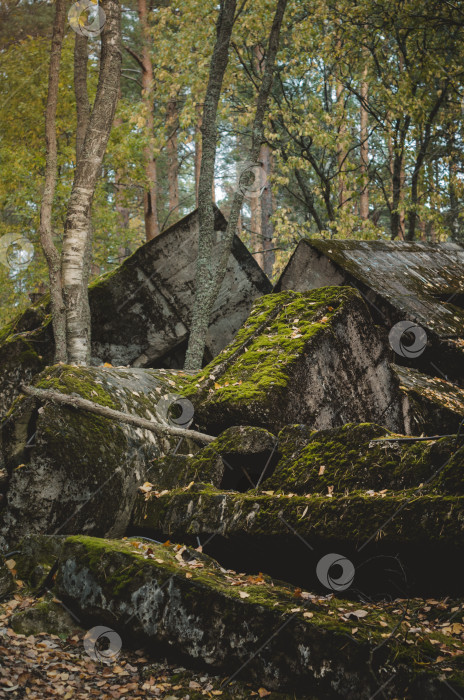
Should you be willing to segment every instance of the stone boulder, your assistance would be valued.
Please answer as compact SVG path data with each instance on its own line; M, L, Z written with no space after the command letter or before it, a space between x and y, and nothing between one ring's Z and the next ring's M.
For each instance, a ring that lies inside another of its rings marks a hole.
M147 543L136 540L113 541L87 537L63 537L58 561L54 592L82 622L90 627L101 625L108 626L115 646L145 645L154 656L188 661L206 670L216 670L227 678L237 674L259 686L309 697L339 700L367 700L388 683L388 697L407 697L413 700L444 697L449 690L458 694L464 690L459 656L455 652L455 639L443 637L441 647L434 647L424 636L408 630L412 626L401 618L402 604L397 601L382 606L365 601L360 611L359 603L330 595L319 596L271 579L265 575L249 576L221 567L212 559L180 545ZM445 666L452 671L442 682L441 666ZM421 611L421 601L414 601L415 610Z
M387 344L389 331L397 322L406 320L424 328L427 343L409 360L407 354L394 352L395 362L405 364L433 376L449 377L453 382L464 386L462 367L464 362L464 248L455 242L439 243L376 240L328 239L303 239L298 244L275 287L275 291L293 290L301 292L327 285L350 285L359 290L368 302L375 322L385 329L384 337ZM405 345L411 345L405 337Z
M155 458L150 473L150 481L157 492L168 489L188 487L195 483L209 483L222 489L245 490L255 486L260 481L271 473L277 460L276 450L278 442L277 437L264 429L248 426L235 426L226 430L212 443L203 447L193 458L175 453L159 458Z
M179 440L70 407L48 402L41 406L38 399L22 396L15 401L2 432L2 448L8 479L0 511L0 534L4 546L9 546L28 533L77 533L122 535L128 523L138 487L149 477L149 461L172 451ZM46 370L37 378L36 387L43 389L52 389L63 394L74 394L98 404L153 421L156 411L166 411L175 398L170 398L175 386L175 373L162 370L91 368L57 365ZM184 440L179 452L193 453L200 448L190 440Z
M195 463L200 455L211 456L210 464L203 458L201 481L186 488L174 488L154 497L137 497L130 532L160 539L170 538L187 543L208 542L206 551L226 566L252 571L264 571L300 586L318 586L314 560L323 553L341 552L355 563L357 574L357 585L367 595L390 594L400 586L405 595L411 590L429 595L441 592L458 594L464 584L464 576L456 571L455 562L464 544L464 444L453 438L412 442L377 425L361 424L315 432L304 425L287 426L278 434L278 460L273 471L258 489L250 488L242 493L219 488L216 480L204 477L214 470L216 440L187 462ZM396 572L392 579L392 561L396 557Z
M12 573L2 560L0 558L0 601L11 594L16 590L16 587Z
M231 425L253 425L275 432L292 422L305 423L316 429L335 427L348 422L376 421L393 430L403 430L402 398L398 390L399 383L388 362L386 347L379 339L366 304L353 288L327 287L302 294L289 292L264 296L254 303L252 312L232 343L202 371L187 383L182 391L195 403L195 423L210 434L217 434Z
M412 435L420 435L455 434L458 430L460 425L464 418L464 390L458 386L441 378L429 376L414 369L393 365L394 370L400 382L400 389L404 396L405 431Z
M113 271L101 276L89 286L89 297L92 325L91 334L92 364L97 366L106 362L118 366L182 368L188 338L194 300L197 249L198 245L198 214L196 210L138 249ZM0 417L5 414L22 381L30 381L31 377L54 360L48 294L0 332ZM205 361L211 360L230 342L247 317L254 299L271 291L271 284L241 240L235 235L225 276L211 315L205 354ZM220 211L215 208L216 246L227 224Z

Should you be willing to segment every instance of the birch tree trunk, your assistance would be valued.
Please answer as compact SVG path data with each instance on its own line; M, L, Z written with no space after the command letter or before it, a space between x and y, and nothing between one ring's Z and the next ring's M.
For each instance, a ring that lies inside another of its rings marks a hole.
M101 54L99 78L95 100L88 122L81 153L76 169L67 211L62 258L62 275L64 296L66 305L66 332L68 363L82 365L88 364L90 356L90 326L88 312L88 291L85 282L85 259L88 242L88 222L97 180L103 160L114 116L119 93L121 66L121 33L120 8L118 0L102 0L101 4L106 16L106 22L101 33Z
M202 127L203 143L203 155L201 167L199 195L199 219L200 225L196 280L195 302L185 366L189 370L196 370L201 368L211 312L223 280L244 197L243 191L237 187L233 200L228 223L218 261L215 266L212 254L214 239L214 217L211 199L211 189L214 177L214 169L216 150L216 114L223 78L228 60L228 51L234 20L236 0L225 0L219 17L217 39L210 66L210 75L206 93ZM250 161L256 164L264 138L264 119L273 80L275 61L279 45L280 31L286 6L288 0L277 0L276 10L270 34L265 68L258 95L256 108L252 129L252 143L250 153Z
M74 90L76 102L77 123L76 132L76 168L77 168L82 155L85 136L87 129L90 116L90 105L87 86L88 64L88 37L75 33L74 58ZM87 217L87 234L84 264L84 276L83 283L84 289L88 287L91 266L92 246L92 235L90 211ZM90 326L91 320L89 304L84 302L85 322Z
M61 269L61 256L53 241L52 219L53 201L56 187L57 165L56 113L58 97L59 73L66 15L65 10L65 0L57 0L56 4L52 38L45 123L46 157L45 180L40 215L40 239L48 267L52 317L55 346L55 362L66 362L67 358L66 345L66 325L65 308L62 288Z

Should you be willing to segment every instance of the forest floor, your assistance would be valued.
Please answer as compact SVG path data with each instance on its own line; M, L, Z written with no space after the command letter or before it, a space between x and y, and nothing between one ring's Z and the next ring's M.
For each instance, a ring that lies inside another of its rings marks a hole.
M229 685L223 685L226 679L200 672L196 672L148 658L147 651L122 649L115 662L109 665L92 661L85 651L83 644L84 631L73 634L65 639L60 636L43 633L27 636L15 633L9 624L13 614L30 607L37 602L35 598L17 593L9 600L0 604L0 698L60 698L64 700L95 697L103 700L151 697L166 700L197 700L207 698L219 698L223 700L267 697L271 700L282 700L292 697L269 691L262 687L232 681Z

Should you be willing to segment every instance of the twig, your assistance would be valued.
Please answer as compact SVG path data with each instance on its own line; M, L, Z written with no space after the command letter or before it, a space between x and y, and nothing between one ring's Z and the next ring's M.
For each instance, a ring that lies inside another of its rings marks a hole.
M182 437L191 438L205 443L209 443L216 439L215 437L192 430L172 427L168 425L162 425L158 423L103 406L78 396L74 396L50 390L45 390L25 385L21 385L21 391L25 394L43 401L51 401L55 403L66 405L76 408L79 408L104 417L145 429L158 434L170 434Z

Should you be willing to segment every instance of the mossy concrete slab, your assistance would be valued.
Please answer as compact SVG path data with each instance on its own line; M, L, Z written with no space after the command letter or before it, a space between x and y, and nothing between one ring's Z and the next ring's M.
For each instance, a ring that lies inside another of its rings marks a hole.
M359 289L370 303L371 311L376 322L386 327L387 332L400 320L414 321L426 330L428 343L422 354L414 358L412 366L432 375L449 376L462 385L463 379L462 369L464 357L464 249L456 243L434 243L376 240L371 241L307 239L300 241L275 287L275 291L292 290L302 292L325 285L351 285ZM406 365L409 361L396 356L396 361Z
M401 391L405 394L407 401L405 408L405 426L408 433L416 435L420 434L431 435L456 433L464 416L464 389L440 377L433 377L422 373L414 369L393 365L393 369L399 378Z
M335 552L352 560L358 571L356 587L367 596L409 595L461 594L464 584L464 576L458 564L464 544L464 496L420 495L417 491L395 492L374 495L366 492L355 492L347 496L300 496L284 494L246 494L220 491L211 487L198 489L192 488L187 492L178 489L147 501L137 500L129 532L161 540L168 538L192 544L199 541L205 545L205 550L224 565L253 572L264 571L300 586L321 586L315 574L317 560L324 554Z
M263 297L255 302L251 314L233 342L201 372L192 378L184 391L195 404L195 423L215 435L231 425L255 425L275 432L290 422L303 422L314 428L329 428L351 421L376 420L388 428L401 430L403 424L402 405L397 380L389 365L385 347L378 336L365 303L353 288L327 287L302 294L289 291Z
M91 364L98 365L107 362L115 366L158 367L182 367L193 309L198 239L198 212L194 211L139 248L116 269L97 278L89 287L89 300L92 324L91 333ZM51 362L53 355L53 338L49 314L49 299L48 294L0 332L0 417L8 408L17 391L19 384ZM206 362L211 359L230 342L247 317L254 299L271 291L271 283L239 238L235 236L223 283L212 311L206 346ZM221 212L215 208L216 245L220 245L220 237L227 224Z
M247 490L272 473L278 457L277 447L278 441L276 436L264 429L250 426L233 426L222 433L213 441L192 456L173 454L154 459L150 472L150 481L156 491L181 487L190 487L193 483L209 483L221 488L241 490Z
M13 545L18 539L28 533L79 532L98 534L123 534L129 520L137 489L147 478L150 460L172 451L178 439L156 435L150 431L123 424L88 412L47 402L43 407L37 400L22 396L14 403L2 432L2 449L8 476L8 482L0 514L0 533L5 546ZM46 369L37 379L36 384L41 389L52 389L64 394L75 394L98 404L148 419L153 419L156 410L165 410L176 387L176 373L165 370L119 369L109 367L89 368L59 365ZM200 446L184 439L180 452L194 453Z
M271 689L304 693L306 697L355 700L371 698L385 682L385 697L433 698L444 697L451 684L452 693L463 688L461 642L449 639L447 644L459 653L445 659L448 666L447 686L441 682L440 667L431 663L441 652L423 635L416 635L410 644L406 644L396 603L389 608L366 603L362 617L356 618L357 603L300 592L266 576L250 577L219 567L215 561L194 551L171 545L166 546L136 541L114 541L82 537L69 537L64 540L59 559L55 590L59 598L88 626L107 625L119 634L123 645L144 644L155 655L163 654L203 668L214 669L225 675L235 674Z

